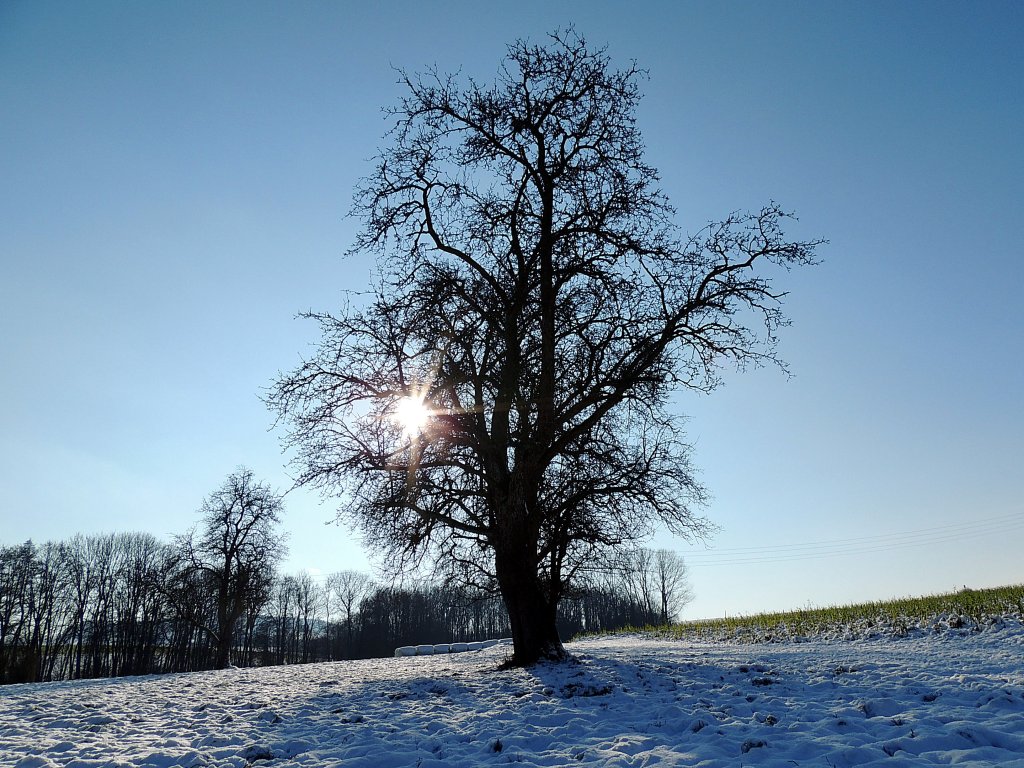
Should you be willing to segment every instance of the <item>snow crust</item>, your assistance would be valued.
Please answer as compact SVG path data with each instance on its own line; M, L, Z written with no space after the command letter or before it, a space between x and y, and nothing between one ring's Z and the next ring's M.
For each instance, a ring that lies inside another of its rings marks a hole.
M0 687L0 765L18 768L174 768L276 766L318 768L412 766L423 768L517 764L528 766L902 766L943 765L1024 767L1024 631L1019 624L970 633L949 632L909 637L758 644L660 640L638 637L593 639L567 644L577 662L522 670L498 670L510 649L502 644L477 651L310 665Z

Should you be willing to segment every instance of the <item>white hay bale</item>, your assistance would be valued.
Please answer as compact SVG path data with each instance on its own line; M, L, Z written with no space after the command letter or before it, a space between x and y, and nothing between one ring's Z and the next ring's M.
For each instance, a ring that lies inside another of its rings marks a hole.
M395 649L395 657L407 657L416 655L416 647L412 646L404 646Z

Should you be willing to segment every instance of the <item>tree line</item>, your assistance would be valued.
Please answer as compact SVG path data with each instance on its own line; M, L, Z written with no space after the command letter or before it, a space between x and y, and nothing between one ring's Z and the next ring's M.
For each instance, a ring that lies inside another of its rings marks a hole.
M385 656L401 645L464 641L509 636L508 614L500 595L486 595L469 587L426 583L402 586L376 584L367 573L343 570L318 581L307 573L280 574L272 556L250 560L251 573L215 571L201 549L211 543L200 529L166 542L140 532L70 537L63 541L0 547L0 684L202 670L234 664L242 666L300 663ZM615 570L597 574L562 603L558 621L562 636L670 621L691 597L683 561L671 551L634 550ZM222 516L217 542L226 542L231 529ZM278 543L278 537L269 534L264 544Z

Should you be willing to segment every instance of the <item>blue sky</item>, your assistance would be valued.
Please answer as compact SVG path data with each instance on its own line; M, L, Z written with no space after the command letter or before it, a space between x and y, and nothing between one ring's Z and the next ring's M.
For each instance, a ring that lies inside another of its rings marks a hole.
M727 374L725 386L709 397L678 397L719 532L705 548L659 536L653 541L688 556L697 598L686 615L710 616L1022 582L1024 448L1024 263L1019 228L1024 218L1024 10L1020 3L675 3L535 2L486 6L480 3L57 2L10 0L0 5L0 483L0 544L59 539L73 534L142 529L166 537L189 528L203 499L240 463L284 491L290 483L271 417L257 397L280 370L292 368L317 336L295 313L339 307L342 291L366 286L373 263L343 256L358 223L346 217L353 189L386 130L381 110L399 96L394 68L457 70L485 81L493 75L507 43L520 36L535 40L568 23L620 63L634 58L651 71L638 121L684 231L774 198L800 217L792 236L829 238L821 266L783 277L791 319L780 349L795 376L767 370ZM372 566L351 530L331 525L332 507L296 490L286 500L292 550L285 569L323 572Z

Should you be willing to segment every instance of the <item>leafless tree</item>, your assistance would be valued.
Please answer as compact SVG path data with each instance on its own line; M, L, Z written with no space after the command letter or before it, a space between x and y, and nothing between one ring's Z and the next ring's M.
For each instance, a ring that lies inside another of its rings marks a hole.
M297 590L294 575L285 575L276 580L270 606L274 627L273 645L275 654L271 656L277 664L283 664L288 657L289 649L293 636L291 618Z
M27 668L32 666L29 652L25 654L26 638L31 632L32 604L32 587L35 576L35 546L29 541L21 545L9 547L0 547L0 682L26 682L34 680L34 671Z
M642 610L643 623L649 623L657 613L657 580L654 565L654 554L652 550L638 546L622 552L616 561L615 570L632 602Z
M653 552L653 563L654 579L659 602L660 620L663 625L678 620L681 610L695 598L689 580L688 568L682 557L676 553L666 549L659 549Z
M277 381L266 399L287 427L286 445L294 450L299 482L345 497L343 512L399 569L428 562L501 594L510 615L515 665L566 656L555 624L558 603L580 570L649 534L658 523L684 538L703 534L707 523L694 511L705 497L690 468L688 447L667 401L674 390L710 391L720 383L721 366L775 363L776 330L786 322L768 270L813 263L817 241L790 242L782 234L787 214L773 203L754 213L735 213L689 237L680 234L654 168L646 164L635 117L643 71L632 65L616 71L607 56L572 32L554 34L546 48L521 41L511 45L493 86L434 73L401 76L406 96L391 110L392 128L375 169L356 194L364 228L353 249L378 253L380 278L371 294L335 315L315 314L324 335L319 353ZM408 398L425 404L430 418L397 424Z
M285 538L277 529L283 508L281 498L265 484L256 481L251 470L242 467L228 477L222 486L205 500L200 512L202 517L199 527L178 539L182 567L202 580L214 602L214 622L202 624L202 628L215 642L215 666L222 668L230 665L230 653L238 620L251 605L253 594L269 596L265 581L269 570L286 553Z
M307 571L303 571L294 576L295 602L295 623L299 644L298 658L301 663L305 663L311 660L313 651L313 638L316 625L319 618L319 609L321 605L321 590Z
M352 658L354 646L354 629L353 616L361 601L370 594L374 587L373 581L367 573L351 570L346 570L330 574L326 585L329 593L343 612L347 638L347 645L345 651L345 658Z
M73 624L70 628L73 640L73 655L69 662L71 666L70 678L80 678L88 675L87 660L87 630L90 625L90 619L96 613L94 599L97 588L99 565L97 556L99 549L99 537L93 536L88 537L77 534L61 544L61 566L66 578L74 617Z

